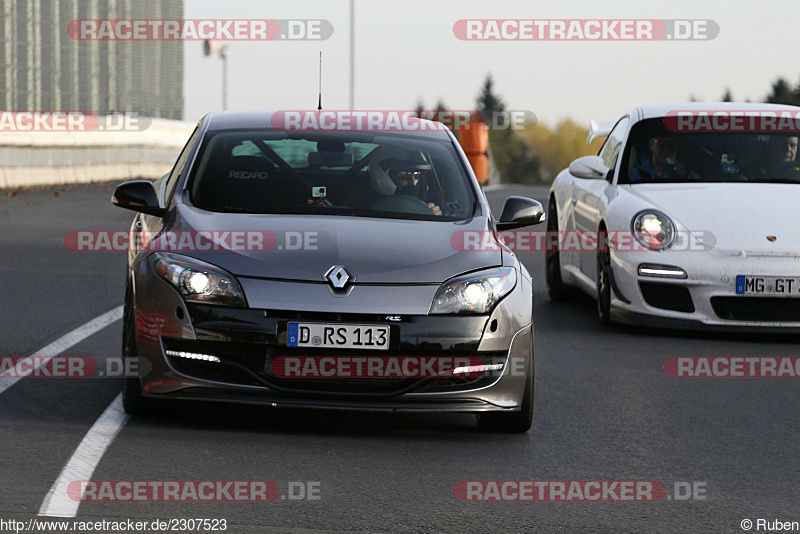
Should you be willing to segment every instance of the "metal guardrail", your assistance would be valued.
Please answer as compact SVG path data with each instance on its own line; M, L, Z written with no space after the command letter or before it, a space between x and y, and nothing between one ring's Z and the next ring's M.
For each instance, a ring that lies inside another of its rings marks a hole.
M0 133L0 188L131 179L140 177L155 178L168 172L194 128L195 123L162 119L151 119L146 129L135 131L48 132L38 131Z

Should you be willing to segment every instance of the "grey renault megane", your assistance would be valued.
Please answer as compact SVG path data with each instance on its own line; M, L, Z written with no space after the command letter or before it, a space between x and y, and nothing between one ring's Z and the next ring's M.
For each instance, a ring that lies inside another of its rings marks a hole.
M292 130L275 126L274 112L223 112L206 115L198 124L169 174L156 181L130 181L117 186L111 202L137 212L132 225L124 312L123 357L138 362L138 376L124 379L123 404L130 414L150 409L162 399L204 400L324 409L476 413L480 429L523 433L532 426L534 367L531 277L512 252L501 244L496 232L540 223L545 218L541 204L529 198L509 197L497 222L456 138L445 127L387 130Z

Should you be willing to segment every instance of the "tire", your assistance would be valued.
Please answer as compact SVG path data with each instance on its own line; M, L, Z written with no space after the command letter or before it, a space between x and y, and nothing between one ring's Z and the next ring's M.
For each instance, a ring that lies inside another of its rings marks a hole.
M610 252L608 249L608 234L605 228L601 227L599 231L599 249L597 255L597 270L596 274L597 302L597 307L598 319L602 325L611 325L611 275Z
M150 399L144 398L141 394L141 382L139 378L135 377L123 377L122 394L122 399L123 407L126 413L134 415L149 413L154 408L154 402ZM136 340L135 319L135 310L133 304L131 289L129 285L126 292L123 321L122 346L122 351L123 361L128 358L135 357L138 353Z
M546 250L545 254L546 266L546 284L549 296L554 301L561 301L568 300L571 295L570 288L563 281L561 276L560 257L558 247L552 251L548 247L549 239L546 238ZM558 224L557 211L555 201L552 197L548 205L547 224L547 236L552 235L551 232L559 232Z
M534 380L533 357L533 339L531 339L531 353L530 368L528 372L523 398L523 403L521 409L515 412L493 412L477 413L477 419L478 429L487 432L518 433L523 433L529 431L532 425L534 405Z

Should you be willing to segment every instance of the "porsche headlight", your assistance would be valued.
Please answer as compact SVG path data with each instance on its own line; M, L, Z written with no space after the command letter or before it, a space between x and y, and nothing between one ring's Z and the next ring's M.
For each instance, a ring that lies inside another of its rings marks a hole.
M177 254L165 253L155 253L152 257L154 270L164 279L175 287L187 301L230 306L247 307L243 292L239 284L231 274L217 267L202 261Z
M430 310L430 314L456 314L461 313L486 314L506 295L516 286L516 270L511 267L501 267L481 271L453 278L442 285L436 293Z
M631 225L632 231L635 238L640 244L652 250L657 251L663 250L669 248L674 243L676 235L676 230L672 221L663 213L653 210L645 210L637 214L633 219Z

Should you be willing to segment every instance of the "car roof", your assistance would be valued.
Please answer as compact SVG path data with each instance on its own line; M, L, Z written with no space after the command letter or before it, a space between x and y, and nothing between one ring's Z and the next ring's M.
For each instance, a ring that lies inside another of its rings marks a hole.
M638 108L641 119L658 118L665 117L670 111L722 111L726 110L731 111L789 111L795 113L800 112L800 107L788 105L761 103L714 102L681 102L677 103L645 105Z
M276 129L273 123L273 116L278 121L282 120L280 115L286 111L298 112L304 116L308 114L318 114L320 110L238 110L236 111L220 111L207 114L205 118L208 131L215 131L241 129ZM431 126L407 131L392 128L385 131L373 131L377 134L406 135L421 135L448 138L448 128L442 124L433 124L433 121L414 117L411 122L420 122ZM322 110L322 113L358 113L359 110L352 112L340 110ZM321 133L336 133L338 130L320 130ZM386 111L380 111L384 115L392 112Z

